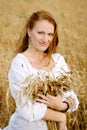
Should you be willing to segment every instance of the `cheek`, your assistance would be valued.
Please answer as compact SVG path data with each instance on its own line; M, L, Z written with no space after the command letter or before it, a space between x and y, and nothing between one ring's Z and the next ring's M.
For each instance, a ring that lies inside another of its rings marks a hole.
M31 41L34 42L38 41L38 37L36 35L32 35L31 37Z
M49 44L51 44L53 40L53 38L49 38L48 42L49 40Z
M49 45L47 46L52 46L53 42L53 38L50 38L49 41Z
M48 36L50 37L48 38L51 43L53 39L53 37L52 36Z

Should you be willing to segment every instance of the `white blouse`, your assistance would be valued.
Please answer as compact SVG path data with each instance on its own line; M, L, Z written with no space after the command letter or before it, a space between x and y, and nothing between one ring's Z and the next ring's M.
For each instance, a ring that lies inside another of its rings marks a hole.
M69 69L63 57L64 56L62 56L58 53L56 53L52 54L52 57L54 61L55 65L52 69L52 70L48 72L44 70L41 70L33 68L26 57L23 54L19 53L19 55L18 53L14 59L13 59L10 70L8 75L10 88L11 90L12 95L16 103L16 108L17 106L16 110L19 115L26 120L30 121L34 121L41 120L43 117L46 111L47 107L45 104L36 102L34 104L29 100L27 104L25 105L21 105L17 103L17 93L20 89L22 87L22 83L25 79L26 77L31 75L33 74L35 76L39 73L43 79L43 74L44 76L47 75L52 74L54 77L55 78L62 74L61 73L70 71L69 70ZM67 97L72 97L74 100L74 106L68 110L68 112L75 111L78 107L79 102L76 95L74 91L73 90L71 91L63 92L63 100L66 100ZM25 83L24 86L25 87L29 84ZM23 100L25 100L26 96L26 94L24 98L23 96Z

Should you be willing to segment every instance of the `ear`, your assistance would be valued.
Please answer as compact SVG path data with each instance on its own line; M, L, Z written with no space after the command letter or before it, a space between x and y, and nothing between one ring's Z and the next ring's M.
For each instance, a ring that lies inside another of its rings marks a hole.
M31 31L28 27L27 31L29 38L31 35Z

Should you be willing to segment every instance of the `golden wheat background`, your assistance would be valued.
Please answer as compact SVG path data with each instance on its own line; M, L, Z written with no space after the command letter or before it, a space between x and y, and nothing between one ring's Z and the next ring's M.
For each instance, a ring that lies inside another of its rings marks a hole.
M5 127L8 123L10 116L14 110L14 103L10 95L9 98L10 107L8 110L6 103L6 97L8 86L8 79L7 77L10 66L11 61L14 55L16 48L16 43L19 37L21 31L24 26L27 17L34 11L44 9L51 12L54 16L58 24L59 36L60 44L59 42L58 50L65 58L67 62L73 71L73 77L75 84L75 90L79 99L80 103L79 108L77 111L70 114L67 114L67 118L68 124L67 122L68 128L70 130L87 130L87 67L87 16L87 0L17 0L0 0L0 127Z

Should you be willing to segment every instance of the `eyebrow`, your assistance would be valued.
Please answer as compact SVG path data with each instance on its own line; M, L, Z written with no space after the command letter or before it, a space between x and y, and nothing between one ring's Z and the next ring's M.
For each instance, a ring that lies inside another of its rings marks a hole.
M54 35L54 33L52 32L48 32L48 34L50 34ZM39 32L46 33L44 31L38 30L40 31L36 31Z

